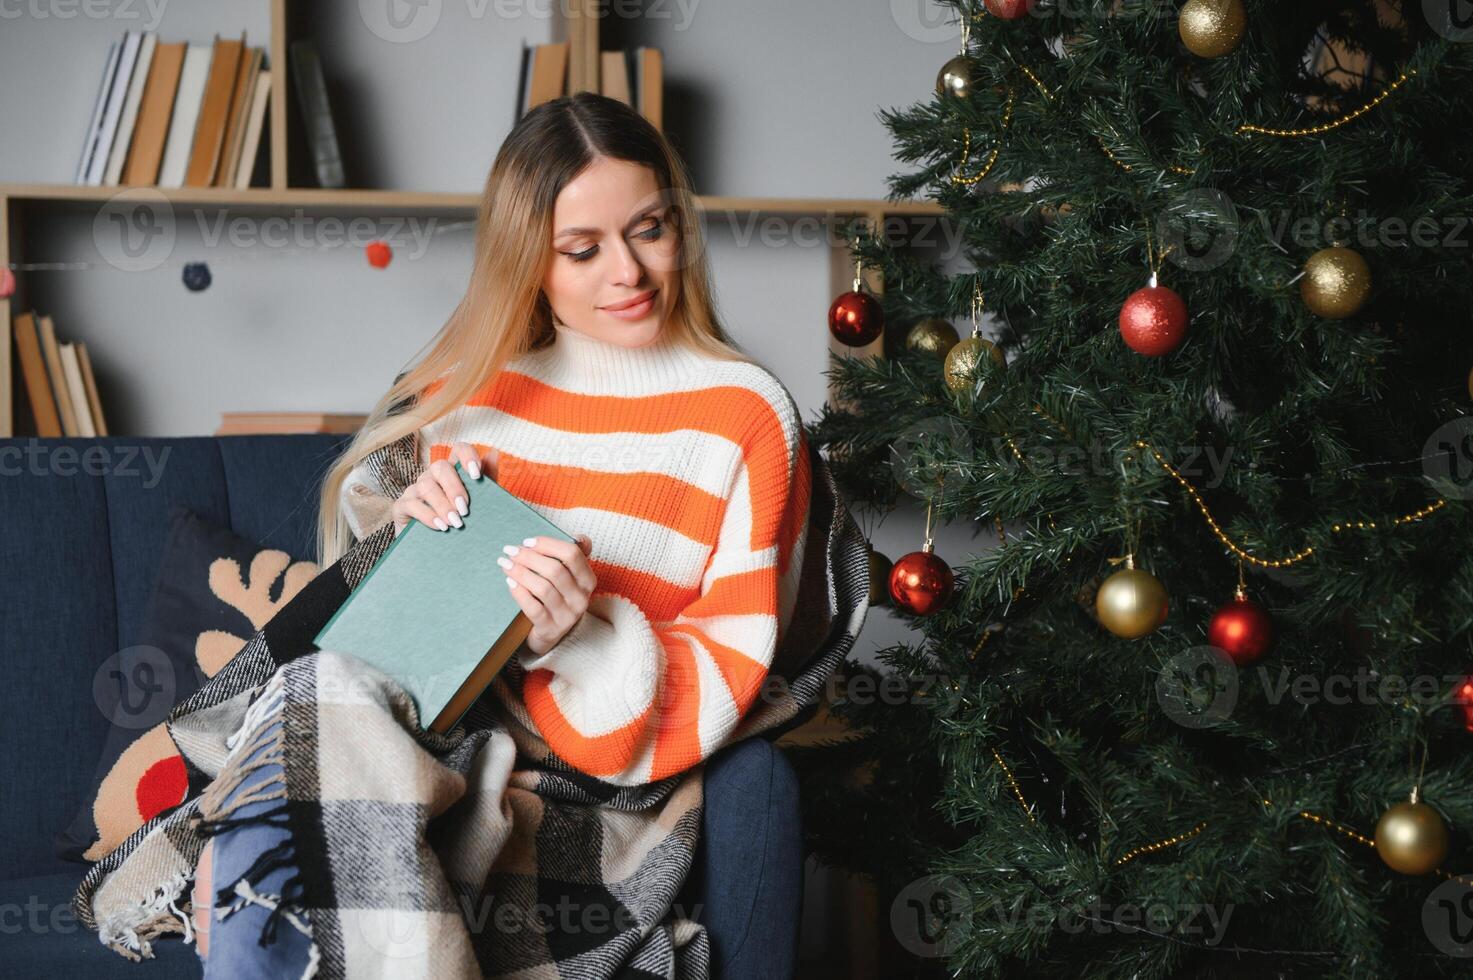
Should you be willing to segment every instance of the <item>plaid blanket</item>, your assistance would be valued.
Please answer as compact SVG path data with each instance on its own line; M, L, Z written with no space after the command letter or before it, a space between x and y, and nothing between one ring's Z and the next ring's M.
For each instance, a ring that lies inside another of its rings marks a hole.
M166 725L185 760L191 788L182 804L153 818L89 870L72 899L72 911L108 946L129 959L152 958L152 941L174 931L193 941L188 885L207 838L232 824L225 797L248 775L242 763L264 744L283 775L234 798L281 800L258 818L285 822L298 871L282 896L257 896L247 878L272 867L269 854L238 882L216 882L218 903L251 899L273 909L269 932L280 915L307 922L313 946L309 975L332 978L378 975L412 978L518 975L592 978L631 974L700 979L710 972L706 929L679 905L678 894L692 865L701 827L703 764L645 786L616 786L582 773L561 759L503 701L507 691L487 692L448 735L423 729L412 700L394 680L356 657L316 648L311 640L393 541L393 522L385 520L303 588L202 689L172 710ZM798 605L762 692L731 738L773 737L811 715L825 681L850 650L868 609L868 548L810 439L813 493ZM378 500L394 500L419 474L414 433L370 456L362 468ZM518 691L523 673L515 657L495 683Z

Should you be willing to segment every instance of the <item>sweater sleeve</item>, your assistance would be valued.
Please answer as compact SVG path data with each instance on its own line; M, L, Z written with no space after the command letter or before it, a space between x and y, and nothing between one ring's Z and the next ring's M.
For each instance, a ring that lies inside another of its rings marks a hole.
M652 622L638 606L621 595L594 591L587 613L553 648L535 657L524 649L517 654L527 672L522 693L527 712L552 750L580 770L615 784L630 785L656 781L698 764L725 743L759 693L793 610L807 527L811 478L806 442L796 408L786 399L768 417L758 419L742 442L741 456L727 485L718 534L696 596L669 621Z

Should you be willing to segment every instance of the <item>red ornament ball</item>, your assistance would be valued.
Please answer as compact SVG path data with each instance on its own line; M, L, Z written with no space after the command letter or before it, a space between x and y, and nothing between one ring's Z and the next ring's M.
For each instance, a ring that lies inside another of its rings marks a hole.
M1148 356L1161 356L1174 350L1184 338L1188 319L1187 307L1181 297L1169 287L1156 285L1141 288L1128 297L1120 312L1119 329L1126 344L1138 353Z
M386 268L391 262L393 255L391 247L385 242L380 240L369 243L365 249L366 255L369 262L373 267L380 269Z
M1207 634L1209 644L1226 652L1236 665L1243 666L1257 661L1271 647L1274 637L1273 621L1267 611L1260 605L1246 598L1238 598L1217 610L1209 622Z
M837 297L831 306L828 315L829 329L834 337L846 346L861 347L871 343L880 336L883 330L883 313L881 305L872 295L858 291L848 291Z
M1462 708L1465 727L1468 732L1473 732L1473 677L1467 677L1458 684L1453 693L1452 702Z
M915 615L925 616L940 610L951 597L955 581L954 574L946 562L931 552L923 550L906 554L895 562L890 572L888 586L891 598L896 606Z
M1035 4L1036 0L984 0L985 6L989 13L1002 19L1009 20L1018 19L1028 14Z

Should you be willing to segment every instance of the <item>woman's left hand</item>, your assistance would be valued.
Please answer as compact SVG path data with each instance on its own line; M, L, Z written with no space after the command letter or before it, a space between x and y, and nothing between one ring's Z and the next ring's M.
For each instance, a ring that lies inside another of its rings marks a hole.
M533 625L524 643L533 654L540 655L551 649L573 628L586 611L597 580L586 559L591 550L591 540L585 535L579 535L577 544L546 536L528 539L532 544L507 545L498 560L506 572L510 592Z

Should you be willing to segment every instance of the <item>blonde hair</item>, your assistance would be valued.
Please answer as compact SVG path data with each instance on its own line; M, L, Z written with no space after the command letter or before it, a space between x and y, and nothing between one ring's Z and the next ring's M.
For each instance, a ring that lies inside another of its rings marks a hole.
M341 506L341 491L348 474L368 455L460 407L489 379L515 358L554 342L553 314L541 287L552 256L551 241L554 203L562 189L598 158L611 158L649 166L671 207L671 223L678 242L679 295L661 331L668 339L721 360L752 361L728 336L715 314L704 241L687 168L662 134L634 109L612 98L585 92L545 102L525 114L501 145L478 203L472 274L463 297L439 332L431 338L373 407L364 424L324 477L319 508L317 547L322 568L338 560L354 542Z

